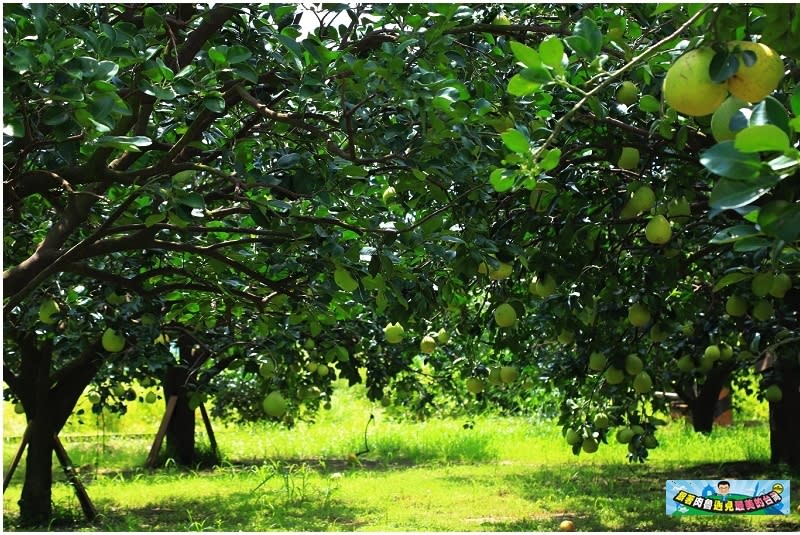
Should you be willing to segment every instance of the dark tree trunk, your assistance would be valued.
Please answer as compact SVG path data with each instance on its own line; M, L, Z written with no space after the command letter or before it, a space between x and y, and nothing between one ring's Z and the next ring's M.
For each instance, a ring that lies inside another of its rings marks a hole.
M798 420L800 416L800 369L795 367L783 370L783 380L780 384L783 395L781 400L770 404L770 437L771 459L772 464L786 463L795 470L800 470L800 424Z
M20 501L20 523L25 526L46 526L52 517L52 463L55 437L64 426L82 392L96 374L102 359L99 339L89 344L81 355L72 362L51 376L52 352L52 341L45 341L38 347L33 337L24 337L18 341L23 360L19 376L7 380L13 391L22 401L28 421L28 440L25 474Z
M730 366L719 366L714 368L707 374L705 382L691 395L680 393L682 398L687 404L691 412L693 428L696 432L705 433L711 433L717 412L717 407L721 391L729 381L731 370Z
M177 396L177 403L167 428L166 437L166 448L167 458L172 458L179 465L186 466L194 464L196 459L195 442L195 411L189 407L186 384L188 377L188 369L183 366L175 366L168 370L164 383L165 400L169 400L172 395Z

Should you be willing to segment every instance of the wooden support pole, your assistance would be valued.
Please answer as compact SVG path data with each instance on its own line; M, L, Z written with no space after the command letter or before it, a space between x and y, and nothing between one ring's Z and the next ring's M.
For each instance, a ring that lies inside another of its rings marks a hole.
M82 509L87 520L92 521L97 517L97 512L85 488L77 476L66 451L57 435L54 435L54 450L67 478L73 486Z
M4 477L3 486L3 494L9 485L15 471L23 455L24 451L27 446L29 438L28 437L28 431L29 427L26 427L25 431L22 437L20 445L13 459L9 468Z
M164 438L166 434L169 423L177 405L178 397L177 395L171 395L168 401L165 413L151 449L145 463L145 467L153 469Z
M199 407L209 439L211 449L214 455L218 454L217 448L217 444L212 426L211 425L210 419L206 410L204 404L200 403Z

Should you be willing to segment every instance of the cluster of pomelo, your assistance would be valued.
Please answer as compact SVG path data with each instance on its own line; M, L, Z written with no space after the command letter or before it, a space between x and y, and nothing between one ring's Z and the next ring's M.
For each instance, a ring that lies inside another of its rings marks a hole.
M680 56L668 70L663 85L663 96L668 105L683 115L692 116L704 116L713 114L711 125L714 137L718 142L735 137L730 127L730 120L741 108L761 101L776 89L784 75L784 64L778 53L764 44L747 41L732 41L727 44L728 51L737 61L738 67L733 75L721 82L713 80L710 71L712 61L718 52L710 47L696 48Z

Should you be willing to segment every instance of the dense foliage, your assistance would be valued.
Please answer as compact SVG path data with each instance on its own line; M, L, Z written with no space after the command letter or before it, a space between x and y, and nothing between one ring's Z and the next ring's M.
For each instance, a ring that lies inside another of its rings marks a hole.
M114 387L135 378L160 379L177 364L186 368L192 408L216 389L220 410L251 419L268 393L279 392L285 404L269 408L288 424L328 402L333 377L366 382L370 396L424 411L437 393L468 389L481 400L508 402L524 384L554 386L564 397L559 416L575 451L591 451L617 428L635 428L630 458L642 460L656 443L654 413L666 403L654 391L674 391L699 409L710 406L723 384L767 358L762 385L790 385L784 396L796 401L798 323L798 122L797 58L800 35L794 5L523 5L391 4L305 8L295 5L206 5L24 4L4 8L4 379L32 422L45 426L41 459L87 384L96 394L96 410L107 404L123 411L128 391ZM701 72L725 98L731 77L768 64L754 53L726 42L760 40L774 49L785 72L766 99L734 107L733 138L716 142L710 118L688 116L663 103L662 84L668 70L686 50L711 46L713 62ZM48 514L40 491L27 497L41 508L22 511L34 521ZM122 349L102 338L109 328L125 339ZM402 325L403 336L384 329L389 323Z

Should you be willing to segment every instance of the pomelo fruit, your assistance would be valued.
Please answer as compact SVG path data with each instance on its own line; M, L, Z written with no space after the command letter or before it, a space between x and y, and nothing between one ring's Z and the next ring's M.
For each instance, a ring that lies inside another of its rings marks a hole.
M755 63L748 67L740 56L738 70L727 82L727 87L731 94L744 101L754 103L761 101L776 89L784 75L784 64L779 55L772 49L764 44L747 41L732 41L727 44L730 50L738 49L755 53L756 57Z
M636 84L630 81L624 81L618 88L616 92L616 100L620 103L629 106L635 103L638 99L639 90Z
M516 323L517 317L517 313L513 306L507 303L503 303L497 307L494 313L495 322L499 327L504 328L511 327Z
M645 238L651 243L658 245L663 245L670 241L672 234L670 222L662 215L658 214L651 218L645 229Z
M745 315L747 311L747 304L746 300L742 297L738 295L730 295L726 301L725 309L728 314L733 317L740 317Z
M287 409L287 403L279 391L273 391L265 397L262 403L262 408L266 414L272 417L278 418L284 415Z
M122 351L125 346L125 339L121 336L112 328L107 328L102 335L102 347L107 351L113 353Z
M668 70L663 83L663 93L666 103L681 114L689 116L703 116L711 114L720 106L727 96L728 92L728 83L714 83L710 77L709 68L716 51L709 47L703 47L696 49L690 50L678 58Z
M644 327L650 322L651 316L647 307L640 303L635 303L629 308L628 315L628 319L631 324L636 327Z

